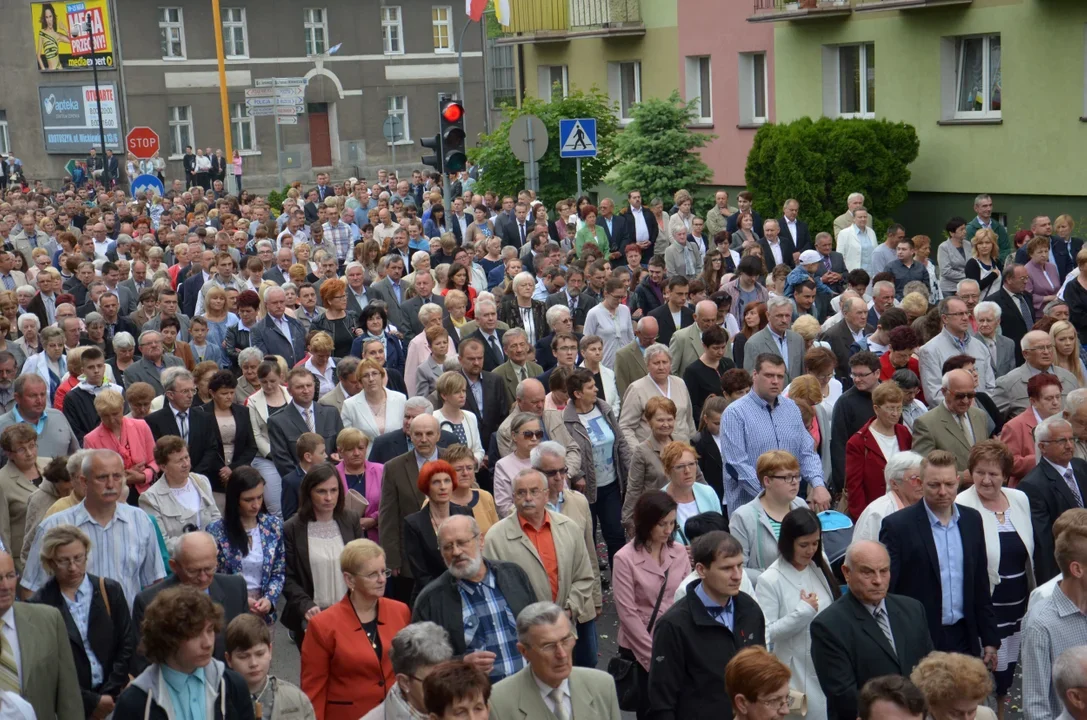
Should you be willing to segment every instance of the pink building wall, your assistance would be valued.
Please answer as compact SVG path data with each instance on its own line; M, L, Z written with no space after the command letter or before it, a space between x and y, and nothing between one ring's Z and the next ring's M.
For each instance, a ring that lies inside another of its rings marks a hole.
M713 184L729 186L743 186L745 165L757 128L740 128L739 93L739 54L749 52L766 52L767 96L767 115L770 122L775 120L774 84L773 23L748 23L747 18L753 11L753 0L678 0L678 57L681 94L686 86L686 57L704 55L710 56L713 127L704 131L719 136L702 149L702 158L714 173ZM729 201L735 205L735 197Z

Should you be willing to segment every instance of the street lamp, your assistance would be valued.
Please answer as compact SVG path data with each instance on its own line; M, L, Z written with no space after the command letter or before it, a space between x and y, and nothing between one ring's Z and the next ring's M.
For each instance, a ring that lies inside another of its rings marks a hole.
M93 30L92 13L87 13L84 26L85 33L90 42L90 60L92 68L97 110L97 115L103 161L105 164L106 150L106 144L103 120L102 117L102 108L97 66Z

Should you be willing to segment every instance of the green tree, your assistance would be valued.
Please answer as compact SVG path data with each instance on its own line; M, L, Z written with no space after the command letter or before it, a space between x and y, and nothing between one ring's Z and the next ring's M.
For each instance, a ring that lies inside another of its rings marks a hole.
M624 193L634 190L640 190L646 203L651 197L661 197L669 208L674 194L678 189L687 189L693 193L699 185L708 183L712 178L712 173L697 151L716 136L692 131L689 127L698 118L694 101L684 103L676 90L667 99L649 99L634 106L631 111L632 121L617 138L615 146L621 162L613 174L618 189Z
M620 128L611 100L594 86L587 92L576 89L564 98L556 91L552 101L546 103L537 98L526 97L520 108L510 108L505 121L493 133L480 135L477 146L469 150L469 157L483 169L476 188L482 191L491 190L501 195L514 195L525 186L525 165L514 157L509 144L509 131L514 120L523 115L537 115L548 130L548 150L539 162L540 195L550 203L575 194L577 189L576 160L559 158L559 120L570 118L595 118L597 122L597 157L581 159L583 188L592 187L601 181L615 162L613 143Z
M915 129L911 125L883 120L802 118L787 124L765 125L757 132L746 166L746 183L754 195L754 208L764 217L777 217L785 200L792 198L800 202L800 218L807 222L813 232L832 230L833 220L845 210L847 196L854 191L864 193L867 211L875 218L877 233L893 220L890 213L907 199L910 175L908 167L918 156L919 143Z

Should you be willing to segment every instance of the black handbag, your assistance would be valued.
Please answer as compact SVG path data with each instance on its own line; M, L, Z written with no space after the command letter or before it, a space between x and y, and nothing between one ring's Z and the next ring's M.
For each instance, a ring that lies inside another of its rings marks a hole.
M636 660L619 655L610 659L607 666L607 671L614 679L617 691L619 708L625 712L635 712L638 708L639 695L638 680L638 669ZM646 629L651 636L667 584L670 570L666 570L662 584Z

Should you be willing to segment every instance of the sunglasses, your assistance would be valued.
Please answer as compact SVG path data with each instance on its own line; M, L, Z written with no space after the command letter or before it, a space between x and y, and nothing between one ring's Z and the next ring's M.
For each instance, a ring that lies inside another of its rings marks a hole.
M975 399L977 394L974 392L956 392L951 394L956 398L960 400L965 399Z
M544 433L541 429L536 431L522 431L521 434L524 439L541 439L544 437Z

